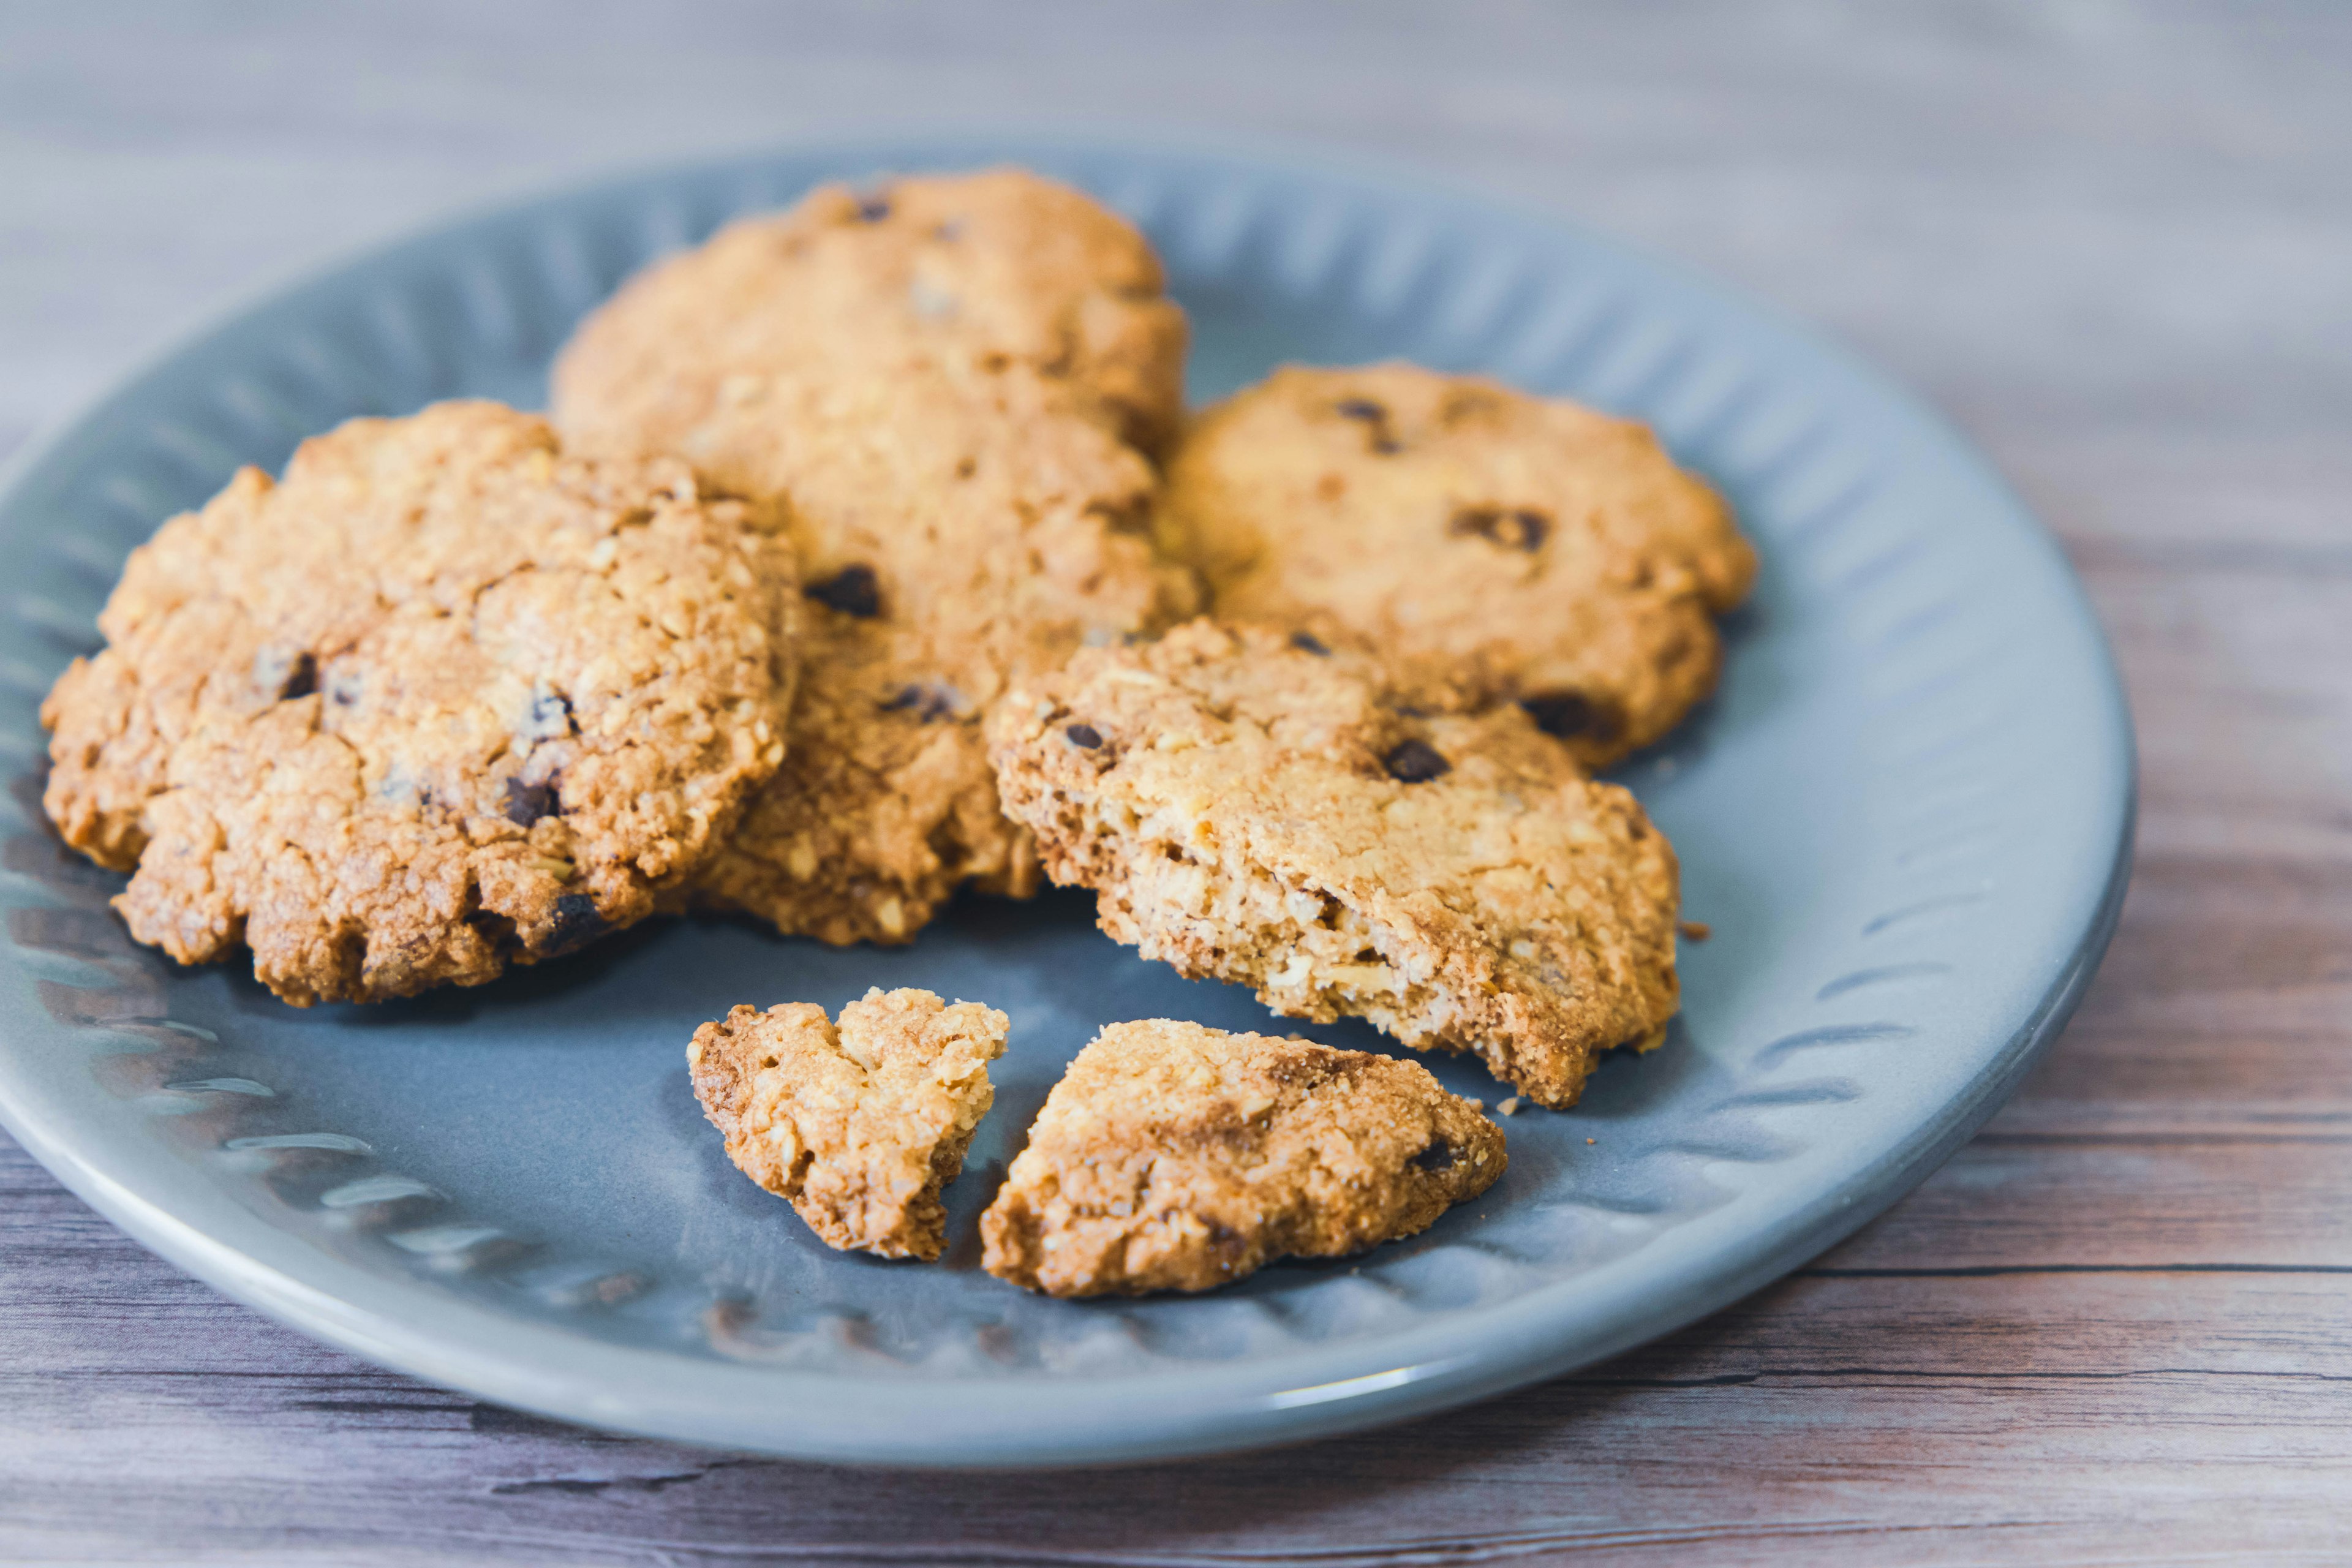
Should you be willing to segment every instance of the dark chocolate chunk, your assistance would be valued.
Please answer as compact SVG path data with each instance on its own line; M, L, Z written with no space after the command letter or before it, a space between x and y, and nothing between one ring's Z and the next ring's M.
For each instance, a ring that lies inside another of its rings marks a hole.
M1328 657L1331 650L1326 644L1310 633L1303 630L1295 632L1289 637L1290 647L1318 657Z
M1372 400L1360 398L1348 398L1335 405L1334 411L1342 417L1377 423L1386 423L1388 413L1383 405Z
M1447 531L1454 536L1477 536L1504 547L1531 552L1539 549L1549 532L1550 521L1543 513L1532 510L1476 507L1458 510L1449 521Z
M576 732L576 725L569 699L562 693L541 689L535 692L526 715L522 733L527 738L538 740L558 739Z
M1104 743L1100 732L1093 726L1082 722L1068 725L1065 730L1065 735L1070 743L1082 749L1092 750L1099 748Z
M886 195L867 195L858 198L856 216L861 222L869 223L880 222L889 216L891 205Z
M1430 1173L1443 1172L1451 1169L1455 1163L1455 1155L1453 1146L1443 1139L1437 1139L1411 1158L1409 1163L1417 1169Z
M844 568L831 577L807 584L803 590L805 595L836 611L859 618L874 618L879 615L881 607L877 579L871 566L857 563Z
M510 822L526 828L544 818L561 814L561 804L557 789L552 783L528 784L519 778L510 777L505 783L503 814Z
M558 896L547 936L540 950L543 955L552 955L571 952L612 929L597 910L593 898L586 894L568 893Z
M1402 783L1414 784L1433 780L1451 771L1451 764L1444 756L1424 742L1410 738L1391 750L1382 759L1384 766L1391 777Z
M313 694L318 689L318 666L314 655L304 651L296 657L279 693L280 700L292 700Z
M882 704L886 710L911 711L924 723L956 717L961 706L961 695L943 681L906 685Z
M1572 689L1535 694L1520 699L1520 705L1544 732L1563 739L1588 737L1605 742L1614 738L1619 729L1616 714L1607 706Z
M338 708L349 708L356 705L361 700L364 690L364 678L359 670L342 668L332 672L326 680L326 698L328 702Z

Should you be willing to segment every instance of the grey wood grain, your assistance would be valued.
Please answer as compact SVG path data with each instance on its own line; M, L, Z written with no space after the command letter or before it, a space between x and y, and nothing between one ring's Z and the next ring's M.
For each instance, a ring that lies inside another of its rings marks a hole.
M1040 121L1110 132L1301 138L1573 215L1777 300L1903 374L1971 431L2068 542L2110 627L2134 697L2145 763L2141 858L2115 951L2078 1019L2013 1105L1915 1197L1797 1278L1609 1367L1401 1430L1231 1461L1072 1477L930 1477L829 1470L574 1432L379 1372L259 1320L135 1248L12 1148L0 1148L0 1560L307 1562L1391 1563L2340 1560L2352 1553L2352 12L2326 5L474 5L442 0L394 7L85 5L0 11L0 449L61 416L181 329L276 279L457 206L622 164L883 123Z

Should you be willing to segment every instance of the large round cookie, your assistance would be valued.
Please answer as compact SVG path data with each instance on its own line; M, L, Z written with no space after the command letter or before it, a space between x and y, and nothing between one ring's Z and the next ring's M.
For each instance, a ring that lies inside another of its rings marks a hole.
M782 759L795 595L788 552L736 501L709 500L683 463L567 456L545 423L491 403L450 403L400 420L357 419L299 447L278 483L248 468L201 511L174 518L132 556L100 621L109 646L68 669L44 705L53 763L45 805L66 841L104 865L137 872L118 903L134 935L187 963L214 960L244 941L261 981L289 1002L383 999L442 984L473 984L635 921L703 860Z
M1515 699L1588 764L1601 764L1659 738L1715 686L1721 646L1712 617L1740 602L1754 578L1755 556L1714 490L1675 465L1645 427L1566 402L1533 398L1492 381L1394 363L1350 369L1286 368L1202 415L1173 457L1159 525L1165 548L1202 571L1220 616L1268 622L1434 664L1492 696Z
M1056 665L1082 643L1114 642L1181 616L1194 602L1190 575L1155 561L1147 538L1154 474L1140 456L1077 409L1066 385L1015 366L990 372L961 366L807 378L762 377L738 405L693 430L681 445L697 466L730 487L789 497L789 523L805 577L807 637L790 757L695 884L704 896L832 942L906 941L961 882L1025 897L1039 883L1029 837L1001 813L981 731L982 716L1013 678Z
M786 213L735 222L701 247L664 261L634 279L566 346L552 376L559 420L573 437L667 450L752 378L786 369L821 375L826 367L886 368L922 362L989 369L1014 363L1067 382L1142 448L1160 450L1181 420L1185 318L1164 292L1159 260L1132 225L1075 189L1017 169L898 179L861 194L837 184L820 187Z

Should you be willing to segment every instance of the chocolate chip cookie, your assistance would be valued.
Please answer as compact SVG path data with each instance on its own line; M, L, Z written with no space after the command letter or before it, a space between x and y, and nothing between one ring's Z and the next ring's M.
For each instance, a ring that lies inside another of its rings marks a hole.
M1714 617L1739 604L1753 581L1757 560L1716 492L1675 464L1646 427L1563 401L1533 398L1492 381L1393 363L1353 369L1286 368L1205 413L1187 434L1172 461L1159 524L1165 549L1201 570L1219 616L1305 630L1329 643L1376 647L1393 658L1426 661L1494 696L1514 700L1589 765L1601 765L1661 737L1715 687L1722 654Z
M1471 710L1423 682L1400 687L1383 665L1312 637L1195 621L1149 646L1081 649L1064 670L1011 689L991 721L992 754L1006 811L1032 830L1051 879L1096 889L1102 929L1188 974L1246 983L1276 1013L1321 1020L1360 1016L1410 1047L1475 1052L1496 1074L1545 1106L1571 1106L1602 1051L1657 1044L1675 1006L1676 858L1626 790L1586 779L1568 753L1513 706Z
M1162 1019L1109 1025L1078 1056L1050 1096L982 1224L986 1270L1012 1282L1060 1298L1203 1289L1232 1282L1282 1257L1339 1257L1424 1230L1449 1207L1487 1190L1508 1163L1501 1131L1416 1064L1371 1054Z
M798 595L788 551L741 501L715 499L676 460L587 459L567 453L545 423L491 403L452 403L403 419L358 419L299 448L278 483L248 468L201 511L173 519L132 555L99 622L108 647L59 679L41 711L53 734L46 809L68 844L134 878L116 902L136 937L193 964L247 944L260 980L289 1002L386 999L444 984L473 984L638 920L706 858L782 759Z
M831 367L888 368L921 363L988 371L1016 363L1061 381L1139 447L1156 452L1171 437L1181 418L1185 319L1165 294L1158 258L1132 225L1075 189L1015 168L973 174L888 179L862 191L837 184L820 187L786 213L736 221L702 246L647 268L586 322L558 362L553 383L559 422L576 437L671 450L752 381L786 370L821 376Z
M814 1004L783 1004L761 1012L744 1005L698 1029L687 1051L695 1090L734 1163L761 1186L785 1199L829 1247L891 1258L937 1258L943 1248L945 1215L940 1192L959 1173L974 1131L994 1100L987 1065L1004 1052L1007 1016L972 1002L948 1005L928 990L872 991L841 1009L838 1026Z

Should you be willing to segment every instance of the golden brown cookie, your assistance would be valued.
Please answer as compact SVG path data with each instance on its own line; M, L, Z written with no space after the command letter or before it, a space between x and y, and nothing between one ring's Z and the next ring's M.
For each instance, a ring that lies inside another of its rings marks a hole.
M1006 1015L971 1002L947 1005L927 990L872 991L842 1009L837 1028L814 1004L780 1004L763 1013L745 1005L697 1030L686 1053L697 1095L736 1165L763 1188L786 1199L828 1246L889 1258L938 1258L942 1249L945 1215L940 1192L959 1173L974 1131L994 1100L987 1066L1005 1050Z
M1204 1289L1234 1281L1282 1257L1341 1257L1424 1230L1450 1206L1487 1190L1507 1164L1504 1135L1468 1102L1446 1092L1423 1067L1381 1056L1164 1019L1108 1025L1078 1056L1050 1096L982 1224L986 1270L1007 1280L1058 1298Z
M1713 617L1737 605L1751 586L1757 562L1723 502L1703 480L1677 468L1646 427L1567 402L1531 397L1492 381L1392 363L1352 369L1286 368L1203 414L1173 457L1159 522L1164 548L1201 571L1220 617L1306 630L1330 644L1374 647L1394 660L1424 661L1490 696L1515 700L1589 765L1601 765L1660 738L1715 686L1722 652Z
M838 368L893 369L917 363L984 371L1019 364L1061 381L1146 451L1160 449L1181 421L1185 319L1164 294L1161 268L1148 244L1129 223L1076 190L1015 168L887 180L863 193L835 184L819 188L784 214L738 220L700 247L646 268L584 324L555 366L553 387L559 422L576 438L672 449L752 380L784 370L822 377Z
M1115 404L1131 428L1171 426L1177 414L1183 333L1181 313L1160 295L1157 262L1125 222L1064 187L1009 172L890 185L887 216L869 221L845 192L822 191L784 217L742 226L633 282L583 327L555 374L557 416L568 432L601 444L677 452L730 490L787 498L814 609L792 759L698 882L703 896L833 942L907 941L961 883L1021 895L1038 881L1028 840L998 809L978 721L1013 674L1057 663L1084 640L1115 640L1189 613L1196 596L1189 573L1155 561L1149 534L1154 470L1102 416ZM924 279L965 302L957 312L908 313L908 291Z
M443 984L473 984L638 920L706 858L782 759L797 595L788 551L737 501L709 499L682 463L569 456L542 421L489 403L451 403L404 419L357 419L299 447L278 483L248 468L201 511L173 519L132 555L100 620L109 646L68 669L43 706L54 764L44 804L65 840L106 866L137 872L117 903L137 938L192 964L249 945L258 978L288 1001L378 1000Z
M991 721L992 754L1006 811L1032 830L1051 879L1096 889L1102 929L1188 974L1249 984L1276 1012L1324 1021L1360 1016L1410 1047L1475 1052L1497 1076L1546 1106L1570 1106L1603 1050L1656 1044L1676 1006L1675 854L1625 789L1591 781L1515 707L1450 712L1425 685L1401 691L1382 664L1296 636L1196 621L1146 647L1082 649L1062 673L1026 681L1007 695Z
M697 882L709 898L833 942L906 941L962 881L1023 896L1037 885L1033 849L998 808L980 719L1015 675L1057 664L1084 641L1116 641L1182 615L1193 603L1190 575L1155 561L1147 536L1153 476L1148 463L1108 430L1076 414L1063 386L1017 367L999 371L844 374L824 381L769 377L757 401L698 430L685 455L730 489L789 497L790 534L802 555L808 627L790 757Z

